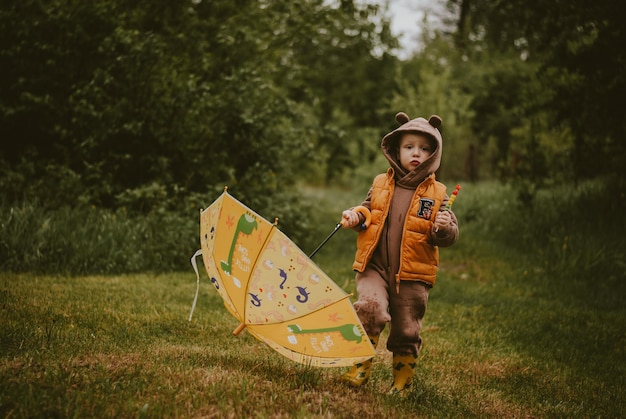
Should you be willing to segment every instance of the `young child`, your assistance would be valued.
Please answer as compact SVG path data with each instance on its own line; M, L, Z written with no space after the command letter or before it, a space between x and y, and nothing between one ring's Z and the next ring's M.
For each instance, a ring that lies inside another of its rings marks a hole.
M389 393L405 395L412 381L422 341L420 332L430 290L435 283L439 257L437 248L453 245L459 237L456 216L444 208L448 198L445 185L435 180L435 171L439 168L442 154L442 138L438 129L442 122L439 116L433 115L429 119L419 118L411 120L404 112L396 114L396 121L402 125L384 137L381 144L382 151L391 166L388 171L376 177L362 205L371 210L371 225L360 232L357 239L357 248L353 269L357 272L356 281L358 300L354 306L372 343L376 347L381 333L389 321L390 327L387 349L393 353L393 371L394 381ZM355 388L368 382L372 361L367 361L355 365L340 378ZM363 221L361 214L349 209L342 213L345 227L357 228Z

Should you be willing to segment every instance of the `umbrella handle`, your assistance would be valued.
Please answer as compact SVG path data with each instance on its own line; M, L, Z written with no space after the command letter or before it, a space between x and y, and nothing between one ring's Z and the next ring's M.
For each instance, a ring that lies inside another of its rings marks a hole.
M363 206L358 206L352 209L354 211L361 214L365 217L365 221L361 224L361 229L364 230L368 228L371 222L371 213L369 209L367 207ZM345 219L344 221L342 218L341 225L345 227Z
M371 213L367 207L361 206L356 206L353 210L364 215L366 220L361 224L361 229L364 230L370 225L371 219ZM334 229L324 241L318 245L318 247L308 256L311 258L320 250L331 237L343 226L345 227L344 221L342 218L341 222L336 225Z

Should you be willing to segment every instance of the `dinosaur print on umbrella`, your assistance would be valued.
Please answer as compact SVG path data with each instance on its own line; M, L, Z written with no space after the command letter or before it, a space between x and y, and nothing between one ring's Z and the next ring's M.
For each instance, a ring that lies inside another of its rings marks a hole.
M347 324L339 326L333 327L322 328L312 329L302 329L299 325L295 324L288 325L288 329L291 333L298 334L315 334L335 332L339 332L344 339L349 342L354 342L359 343L363 340L363 335L356 324Z
M233 238L229 253L228 260L227 262L221 260L221 267L225 273L230 274L232 269L233 256L240 233L246 235L251 235L253 231L257 229L258 225L257 221L247 213L245 213L240 216Z

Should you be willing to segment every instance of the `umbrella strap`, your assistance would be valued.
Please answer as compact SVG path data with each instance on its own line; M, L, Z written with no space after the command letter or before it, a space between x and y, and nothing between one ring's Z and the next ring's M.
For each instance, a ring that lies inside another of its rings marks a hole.
M191 264L195 272L197 280L197 285L195 295L192 306L191 311L189 315L188 321L192 321L192 316L195 309L199 292L200 281L198 269L196 259L197 257L202 255L202 249L198 249L191 258Z

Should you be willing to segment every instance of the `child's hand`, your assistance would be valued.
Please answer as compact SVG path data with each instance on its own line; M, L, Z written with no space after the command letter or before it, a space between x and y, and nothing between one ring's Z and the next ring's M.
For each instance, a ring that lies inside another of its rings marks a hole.
M360 217L358 213L352 210L346 210L342 212L342 219L341 223L344 229L345 228L351 228L357 226L360 222Z
M452 218L449 212L447 211L439 211L436 216L434 223L435 231L441 230L447 228L450 224L452 220Z

